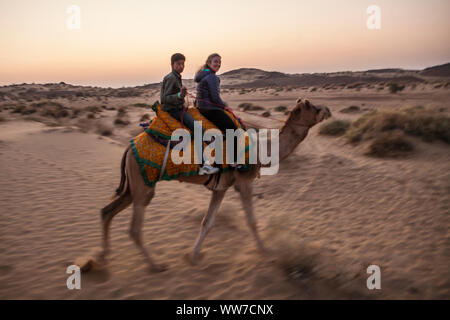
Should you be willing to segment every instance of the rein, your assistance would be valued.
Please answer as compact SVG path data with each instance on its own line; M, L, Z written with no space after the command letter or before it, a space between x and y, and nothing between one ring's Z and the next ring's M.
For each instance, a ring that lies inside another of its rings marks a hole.
M212 105L220 107L220 108L229 112L237 119L242 123L243 123L242 119L237 116L230 108L223 105L213 103L207 100L198 98L190 93L188 93L188 95L198 101L202 101ZM267 118L260 115L251 113L246 111L238 111L240 112L248 114L252 116L261 117L259 118L267 119ZM275 118L271 118L271 120L274 120L279 122L280 123L284 124L285 122L285 120L283 120Z

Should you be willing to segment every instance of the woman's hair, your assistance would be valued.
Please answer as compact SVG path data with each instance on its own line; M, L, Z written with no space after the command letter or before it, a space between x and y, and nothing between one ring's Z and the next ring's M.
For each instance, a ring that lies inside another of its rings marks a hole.
M209 65L214 58L217 57L221 58L221 56L217 53L213 53L208 56L204 65L197 70L196 75L203 70L210 67L209 66Z

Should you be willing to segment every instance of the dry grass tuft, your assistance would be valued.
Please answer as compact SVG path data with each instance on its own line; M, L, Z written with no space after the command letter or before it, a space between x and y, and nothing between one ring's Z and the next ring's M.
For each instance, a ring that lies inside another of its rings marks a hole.
M400 130L409 135L421 137L426 141L441 140L450 144L450 117L436 109L420 107L407 108L397 111L377 111L366 114L361 117L353 123L347 132L346 137L350 143L354 143L379 137L381 133L388 132L395 130Z
M256 111L265 110L265 108L261 106L254 105L251 103L242 103L237 107L240 109L242 109L242 111Z
M319 134L323 135L327 135L338 136L345 134L345 133L350 126L350 121L344 120L333 120L325 123L321 126L319 130Z
M112 126L111 125L104 122L100 122L97 127L97 133L103 136L110 136L113 134L113 130L114 130Z

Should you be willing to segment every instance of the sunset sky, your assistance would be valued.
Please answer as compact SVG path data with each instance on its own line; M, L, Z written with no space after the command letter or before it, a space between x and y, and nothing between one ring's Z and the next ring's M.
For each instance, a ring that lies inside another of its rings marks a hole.
M217 52L222 55L222 68L219 73L238 68L249 67L292 73L341 71L396 67L419 69L450 61L450 0L254 0L80 0L0 0L0 85L25 82L29 83L64 82L74 84L120 87L157 82L170 70L170 54L181 51L187 58L184 78L192 78L195 71L210 53ZM381 7L381 30L370 30L365 26L369 16L365 11L372 3ZM71 30L66 26L70 14L65 11L72 4L81 7L81 29Z

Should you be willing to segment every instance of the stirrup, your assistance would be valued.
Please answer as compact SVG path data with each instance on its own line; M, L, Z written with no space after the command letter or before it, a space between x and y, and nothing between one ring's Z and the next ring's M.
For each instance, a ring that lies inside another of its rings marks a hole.
M219 170L220 169L212 166L211 166L209 162L207 160L199 169L199 175L208 175L217 173Z
M249 171L249 169L246 165L242 164L230 164L229 166L233 169L238 171L239 172L245 172Z

